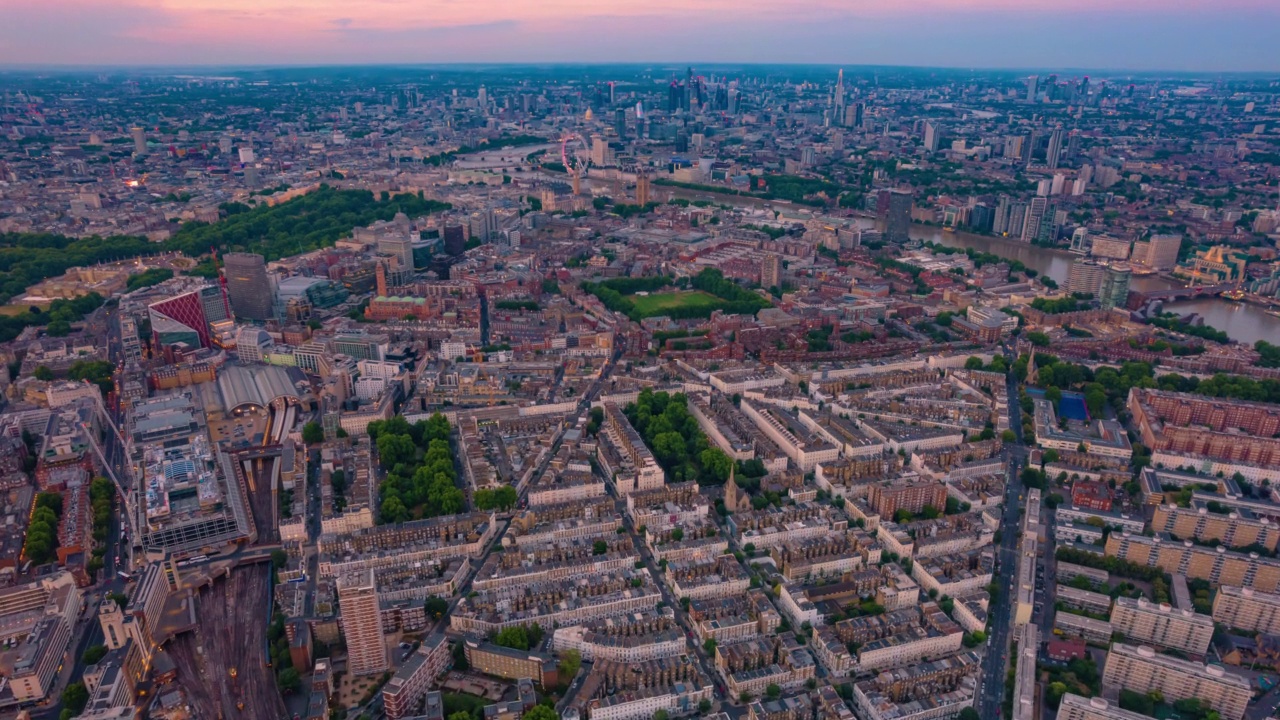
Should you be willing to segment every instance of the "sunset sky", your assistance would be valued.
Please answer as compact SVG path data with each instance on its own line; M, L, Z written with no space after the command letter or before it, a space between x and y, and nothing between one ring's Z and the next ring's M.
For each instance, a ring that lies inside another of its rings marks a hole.
M1280 24L1280 0L55 0L0 0L0 65L441 63L446 62L781 62L982 67L1042 67L1195 70L1280 70L1280 50L1273 39Z

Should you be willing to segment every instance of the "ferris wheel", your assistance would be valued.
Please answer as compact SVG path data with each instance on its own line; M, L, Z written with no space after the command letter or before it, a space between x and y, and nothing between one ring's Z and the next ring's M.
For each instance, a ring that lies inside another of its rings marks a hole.
M569 133L562 138L561 152L562 162L567 171L573 176L580 176L586 172L590 159L590 146L584 137L577 133Z
M581 194L581 181L587 170L590 159L590 146L582 135L571 132L562 138L561 155L562 164L571 177L574 196Z

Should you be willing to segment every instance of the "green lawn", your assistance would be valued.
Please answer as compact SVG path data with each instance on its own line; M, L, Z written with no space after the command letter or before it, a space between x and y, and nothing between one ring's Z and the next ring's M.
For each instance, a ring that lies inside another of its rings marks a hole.
M725 301L711 294L700 291L690 291L688 292L670 292L645 295L632 295L628 297L641 317L651 317L663 315L676 308L688 308L705 309L708 315L713 311L725 305Z

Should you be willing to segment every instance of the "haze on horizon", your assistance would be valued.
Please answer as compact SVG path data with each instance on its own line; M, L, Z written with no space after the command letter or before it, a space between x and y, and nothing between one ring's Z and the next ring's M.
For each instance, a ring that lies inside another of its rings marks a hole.
M1274 50L1274 28L1280 25L1280 3L1273 0L925 0L649 0L488 0L480 3L461 0L133 0L0 0L0 65L326 65L387 63L648 62L694 59L705 62L858 64L992 68L1054 67L1207 72L1280 70L1280 54Z

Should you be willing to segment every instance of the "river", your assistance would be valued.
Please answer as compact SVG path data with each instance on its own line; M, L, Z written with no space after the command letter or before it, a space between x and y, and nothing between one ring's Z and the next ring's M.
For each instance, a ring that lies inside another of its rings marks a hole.
M1079 256L1066 251L1039 247L1007 239L961 233L945 232L937 228L913 225L911 229L911 237L935 242L948 247L970 248L1017 260L1064 285L1071 265ZM1274 343L1280 342L1280 319L1267 314L1263 308L1254 305L1228 302L1217 297L1166 303L1164 310L1181 314L1197 313L1204 318L1205 324L1225 332L1234 340L1252 345L1259 339ZM1131 287L1135 290L1143 291L1160 290L1177 287L1173 281L1154 275L1133 277Z

